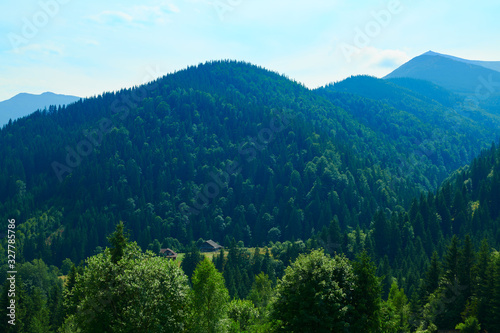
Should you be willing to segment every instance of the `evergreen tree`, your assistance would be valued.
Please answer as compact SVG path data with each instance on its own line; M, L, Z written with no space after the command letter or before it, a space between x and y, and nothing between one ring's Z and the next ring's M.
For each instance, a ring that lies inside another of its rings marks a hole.
M460 284L459 277L460 262L464 259L459 248L459 241L457 236L453 236L444 259L444 275L442 290L438 297L437 302L441 302L441 309L437 315L435 323L439 329L447 329L455 327L461 320L460 314L464 310L465 304L465 299L464 294L469 286Z
M190 278L191 278L193 273L197 266L205 257L200 252L197 246L196 245L192 245L191 249L186 253L182 261L181 266L182 269L186 275Z
M256 307L261 308L266 308L269 303L272 296L272 288L271 281L268 275L261 272L256 276L248 297L253 303Z
M423 288L423 296L426 298L431 294L438 288L441 272L438 255L435 250L432 255L430 265L426 273ZM425 303L425 299L421 300Z
M460 252L460 259L458 265L459 272L458 277L459 284L462 286L463 291L461 296L461 300L464 305L467 300L472 296L475 278L474 276L475 258L475 253L473 247L472 241L468 233L465 237L463 245Z
M500 312L500 256L497 251L493 257L491 261L491 267L488 271L492 274L491 277L491 281L489 285L489 304L490 308L488 309L486 321L487 323L487 329L493 332L500 331L500 316L498 315Z
M49 333L53 332L50 325L50 314L49 310L47 306L47 301L40 288L35 287L27 303L28 307L27 313L27 317L29 321L27 327L27 332L40 333Z
M388 239L388 235L390 234L389 229L388 223L384 213L382 211L378 211L374 217L374 224L373 228L374 230L373 234L374 236L375 248L377 255L382 256L387 253L388 245L389 244Z
M483 239L480 250L478 254L478 258L475 269L476 281L475 293L478 298L478 302L477 317L480 323L485 323L487 319L486 317L488 312L489 306L488 302L490 290L489 289L489 283L490 279L489 274L489 268L491 256L490 251L490 247L487 240Z
M60 327L63 321L64 317L63 318L64 313L63 304L63 290L61 285L57 284L52 287L49 293L48 307L50 315L50 324L54 333Z
M128 240L128 235L124 231L124 225L122 220L116 227L115 232L108 237L108 242L112 245L111 250L111 259L113 263L117 263L123 256L124 250L127 244Z
M77 268L73 265L70 270L67 276L65 289L63 291L64 300L63 301L63 316L66 317L75 313L77 304L76 303L72 291L76 283L77 273Z
M379 267L377 271L378 276L382 277L381 283L382 291L382 296L383 298L387 298L391 286L393 282L393 280L392 271L389 262L388 256L384 255L384 256L380 263Z
M353 264L353 268L355 287L353 294L353 303L354 309L352 322L351 326L353 331L358 332L378 332L380 326L381 288L379 279L376 275L376 268L364 250Z

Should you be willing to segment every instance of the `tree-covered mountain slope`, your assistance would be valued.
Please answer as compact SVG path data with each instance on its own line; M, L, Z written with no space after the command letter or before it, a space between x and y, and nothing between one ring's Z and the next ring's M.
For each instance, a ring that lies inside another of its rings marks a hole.
M498 311L500 271L498 267L498 247L500 243L500 149L494 143L490 149L484 151L468 166L460 169L447 179L437 192L427 194L414 201L408 211L402 214L393 214L389 219L383 214L376 215L370 232L372 236L371 242L377 257L381 258L379 273L386 276L385 289L388 290L392 277L396 277L399 285L412 294L415 307L416 326L436 325L439 330L453 328L468 316L478 317L481 327L489 331L496 331L500 326Z
M230 61L216 61L188 68L145 85L80 101L69 106L36 113L6 126L0 132L0 211L4 219L15 218L19 223L19 257L24 261L42 257L47 263L59 265L68 256L74 263L94 253L96 247L106 245L106 237L121 219L131 231L131 238L145 248L156 239L163 243L176 239L185 244L200 238L213 239L225 244L233 237L249 245L259 245L278 240L307 239L326 226L337 216L342 228L368 227L376 210L402 211L422 189L432 190L457 166L465 165L495 138L492 132L459 115L449 120L427 107L438 102L418 100L407 92L413 112L380 102L343 93L332 99L330 95L313 91L280 75L246 63Z
M330 84L317 90L322 93L327 92L337 92L348 93L383 102L397 109L409 112L426 121L443 117L447 119L453 118L457 122L465 122L464 117L474 120L474 124L483 127L488 127L496 131L500 125L500 117L480 108L471 108L467 101L464 101L463 97L429 81L409 78L396 78L383 80L368 76L355 76L334 84Z
M462 101L461 109L470 112L478 112L485 111L492 114L500 115L500 74L499 70L500 62L473 61L432 52L428 52L412 59L384 77L384 79L411 78L429 81L453 92L458 94Z
M492 140L497 140L500 123L499 118L485 113L475 119L457 113L453 107L458 99L456 95L427 81L408 79L397 79L394 83L368 76L357 76L315 90L321 95L327 98L334 104L350 112L358 121L372 130L387 143L385 147L395 147L395 153L400 162L398 170L403 178L420 185L423 191L434 190L451 172L468 163L484 148L488 147Z

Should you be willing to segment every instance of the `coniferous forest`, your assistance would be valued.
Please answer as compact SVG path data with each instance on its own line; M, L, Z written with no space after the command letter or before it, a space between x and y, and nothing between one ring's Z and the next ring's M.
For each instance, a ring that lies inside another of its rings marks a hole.
M15 223L16 265L15 295L16 325L8 325L11 286L8 257L11 234L1 234L1 332L433 332L456 329L465 332L500 332L500 156L498 116L485 111L465 112L459 96L427 81L359 76L313 90L272 71L243 62L214 61L187 68L142 86L106 93L62 107L50 107L5 125L0 131L0 216L5 225ZM199 252L205 240L213 240L224 247L214 253ZM167 247L181 255L171 261L160 254Z

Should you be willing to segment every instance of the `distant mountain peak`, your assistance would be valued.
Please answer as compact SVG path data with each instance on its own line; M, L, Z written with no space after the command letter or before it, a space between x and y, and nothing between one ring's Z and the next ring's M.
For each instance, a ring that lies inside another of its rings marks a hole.
M439 56L442 55L442 54L435 52L431 50L428 51L421 55L435 56Z
M438 56L450 59L456 61L464 63L482 67L499 72L500 72L500 61L491 61L475 60L471 60L458 57L450 55L438 53L433 51L429 51L421 55L434 56Z
M482 61L465 59L432 51L429 51L412 59L383 78L385 79L400 78L405 77L430 81L451 91L464 94L474 94L477 88L481 83L480 78L487 78L491 77L494 82L500 81L500 61Z
M66 105L74 102L80 99L80 97L76 96L58 94L51 92L46 92L39 94L33 94L24 92L18 94L7 100L0 102L0 127L8 123L10 119L14 120L28 115L39 109L47 108L51 105Z

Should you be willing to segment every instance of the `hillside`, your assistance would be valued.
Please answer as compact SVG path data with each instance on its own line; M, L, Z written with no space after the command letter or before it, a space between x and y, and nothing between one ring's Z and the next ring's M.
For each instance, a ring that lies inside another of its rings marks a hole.
M342 229L368 227L376 210L403 211L421 190L433 190L456 168L466 164L494 139L497 134L469 121L457 121L427 111L429 103L414 99L411 92L404 92L412 102L413 113L376 101L344 95L332 101L318 93L275 73L245 63L224 61L202 64L159 79L147 85L80 101L66 107L38 112L0 130L0 152L4 158L0 161L1 211L5 218L14 216L22 222L24 251L21 255L27 260L42 257L49 263L60 264L68 255L75 263L93 253L95 247L107 245L106 237L118 220L124 220L132 236L144 249L155 240L176 239L184 245L199 238L216 240L227 245L231 237L244 241L247 247L280 240L307 239L338 216Z
M456 171L437 191L426 196L422 195L419 200L415 200L408 212L402 215L392 217L390 221L380 217L374 226L374 242L381 253L388 253L392 267L399 267L394 272L402 280L410 281L412 277L404 267L416 267L421 258L432 257L424 274L417 273L421 278L418 296L423 309L442 304L444 310L433 311L430 317L423 311L420 323L424 325L434 324L441 329L453 328L464 318L463 314L473 301L477 317L482 327L489 332L497 331L500 327L498 312L500 289L500 258L497 251L500 241L500 149L494 143L489 149L484 151L468 166ZM388 242L388 235L407 235L410 225L413 240L408 243L404 236L400 239L403 243ZM400 245L407 250L395 256L391 255ZM404 256L412 252L411 256Z
M470 115L464 116L454 110L459 96L429 82L412 79L395 79L391 81L365 76L358 76L315 90L334 104L350 112L358 121L372 130L390 146L396 147L396 155L401 162L399 171L414 183L423 185L420 190L427 191L435 189L450 173L469 162L481 150L475 150L481 146L486 149L490 139L497 139L500 126L500 119L492 115L484 114L471 119ZM487 143L485 147L480 142Z

